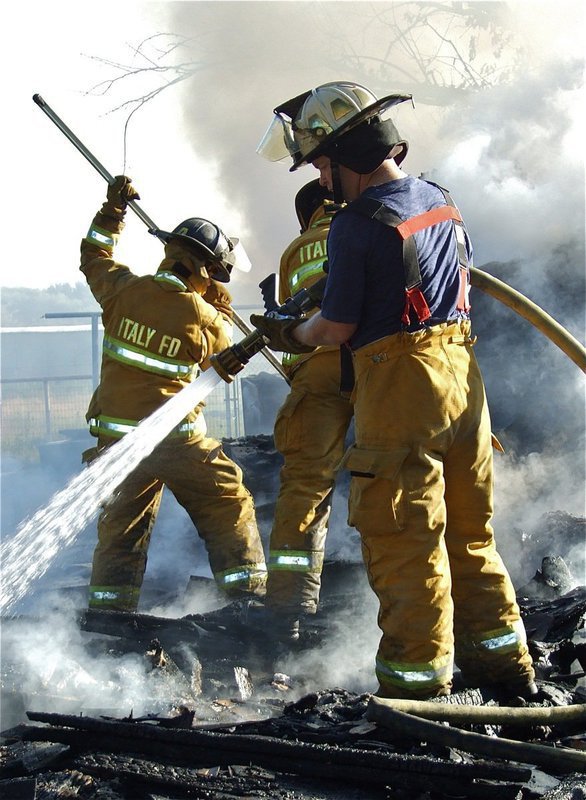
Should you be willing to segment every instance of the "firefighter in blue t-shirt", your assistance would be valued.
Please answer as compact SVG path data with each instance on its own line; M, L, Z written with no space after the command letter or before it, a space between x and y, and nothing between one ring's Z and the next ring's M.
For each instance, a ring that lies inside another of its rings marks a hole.
M506 693L529 697L535 695L534 671L513 586L496 548L491 521L493 510L493 471L490 421L482 378L473 353L468 300L469 268L473 252L460 214L445 189L407 174L400 168L408 147L387 115L390 108L411 96L392 95L379 99L364 87L347 81L319 86L275 108L275 119L259 149L275 142L275 134L294 161L292 169L310 163L320 171L320 182L334 191L334 200L348 204L331 222L328 240L329 274L320 313L307 320L283 320L252 316L251 321L269 337L271 349L302 353L317 345L348 343L353 353L355 441L342 460L352 476L348 521L360 531L365 564L380 606L378 619L382 634L376 660L379 696L426 698L450 693L455 662L469 685L492 685Z

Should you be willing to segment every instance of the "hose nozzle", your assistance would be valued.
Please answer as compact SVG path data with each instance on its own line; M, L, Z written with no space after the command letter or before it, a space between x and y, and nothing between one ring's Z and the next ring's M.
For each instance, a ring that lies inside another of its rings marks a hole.
M268 341L264 335L259 331L255 329L243 339L239 342L229 347L217 354L211 356L210 363L223 380L229 383L232 382L234 376L238 374L255 354L267 346Z

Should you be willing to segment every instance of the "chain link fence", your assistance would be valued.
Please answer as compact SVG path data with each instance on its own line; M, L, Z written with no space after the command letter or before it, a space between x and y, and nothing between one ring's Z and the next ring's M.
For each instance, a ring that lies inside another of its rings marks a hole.
M39 459L39 447L51 441L79 438L87 429L85 414L93 389L93 380L91 375L11 379L1 379L0 384L1 397L0 408L1 451L3 457L8 455L28 463L37 463ZM238 377L231 383L222 383L206 397L204 413L209 435L216 438L237 438L244 435L241 384Z

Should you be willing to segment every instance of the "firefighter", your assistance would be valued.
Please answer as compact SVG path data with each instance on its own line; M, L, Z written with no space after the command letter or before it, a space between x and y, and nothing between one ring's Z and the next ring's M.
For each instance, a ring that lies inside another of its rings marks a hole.
M201 218L187 219L170 232L153 231L164 243L165 255L155 275L138 276L113 259L114 246L122 228L128 200L139 198L128 176L118 176L108 188L107 197L81 244L81 270L103 311L104 336L100 383L93 395L87 415L90 431L98 439L97 447L83 455L88 462L195 379L200 369L207 369L210 355L231 345L231 298L224 286L237 262L237 240L229 239L216 224ZM199 405L129 474L103 508L98 521L98 542L94 552L89 591L89 608L136 611L147 560L147 551L165 485L190 516L205 545L216 584L230 599L264 594L266 567L252 496L243 484L241 469L225 455L219 442L206 436L202 413Z
M269 545L267 593L264 604L277 620L284 639L298 637L299 617L317 612L328 522L337 467L344 453L345 438L352 419L352 410L348 394L341 394L340 350L338 346L323 346L305 354L283 353L283 366L290 380L291 390L279 411L274 426L275 446L284 458ZM332 214L331 193L315 179L302 187L295 197L296 214L301 227L299 236L291 242L281 257L279 277L279 303L324 279L326 262L326 241Z
M528 698L535 694L534 671L512 582L496 548L491 521L493 510L493 469L490 422L483 382L472 348L468 294L472 249L462 218L446 190L403 172L401 165L409 149L389 115L396 104L412 99L409 95L391 95L378 99L368 88L349 82L335 82L316 87L277 108L267 139L277 136L284 153L294 156L293 170L310 163L320 172L320 182L348 205L333 218L328 239L328 279L320 312L308 320L271 319L254 315L251 322L267 336L273 349L300 353L316 345L348 343L352 351L355 374L354 402L355 444L346 451L343 463L352 472L348 522L359 530L368 577L379 601L378 621L382 634L376 658L377 693L383 697L427 698L450 693L455 662L465 683L476 686L491 684L499 691Z

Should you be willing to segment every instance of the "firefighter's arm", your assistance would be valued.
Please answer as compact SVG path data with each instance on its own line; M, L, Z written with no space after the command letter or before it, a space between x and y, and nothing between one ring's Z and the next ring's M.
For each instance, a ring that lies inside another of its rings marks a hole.
M203 299L220 313L222 317L224 330L230 339L230 343L232 343L233 333L233 320L234 314L231 303L232 299L231 295L225 287L224 283L212 280L209 287L203 295Z
M215 308L225 317L230 320L233 319L232 299L231 295L226 289L224 284L212 279L210 284L203 296L204 300Z
M268 338L268 347L276 351L281 351L293 353L306 353L321 345L341 345L350 338L357 328L356 324L333 322L323 318L320 311L310 318L306 319L297 319L289 317L272 318L259 315L251 315L251 323Z
M202 370L206 370L210 366L209 359L212 354L217 353L231 346L232 342L232 329L231 322L213 305L199 295L194 292L192 296L196 307L199 331L199 346L196 358Z
M128 200L139 199L139 195L131 183L131 179L125 176L117 176L112 184L108 185L106 200L94 218L87 234L81 243L81 258L80 269L85 276L92 292L101 305L113 288L119 281L131 276L130 270L113 259L113 252L120 234L124 227L124 221Z
M356 330L358 325L354 323L344 323L331 321L324 318L320 311L305 321L294 330L294 338L302 344L311 346L324 345L339 345L344 343L349 340Z

